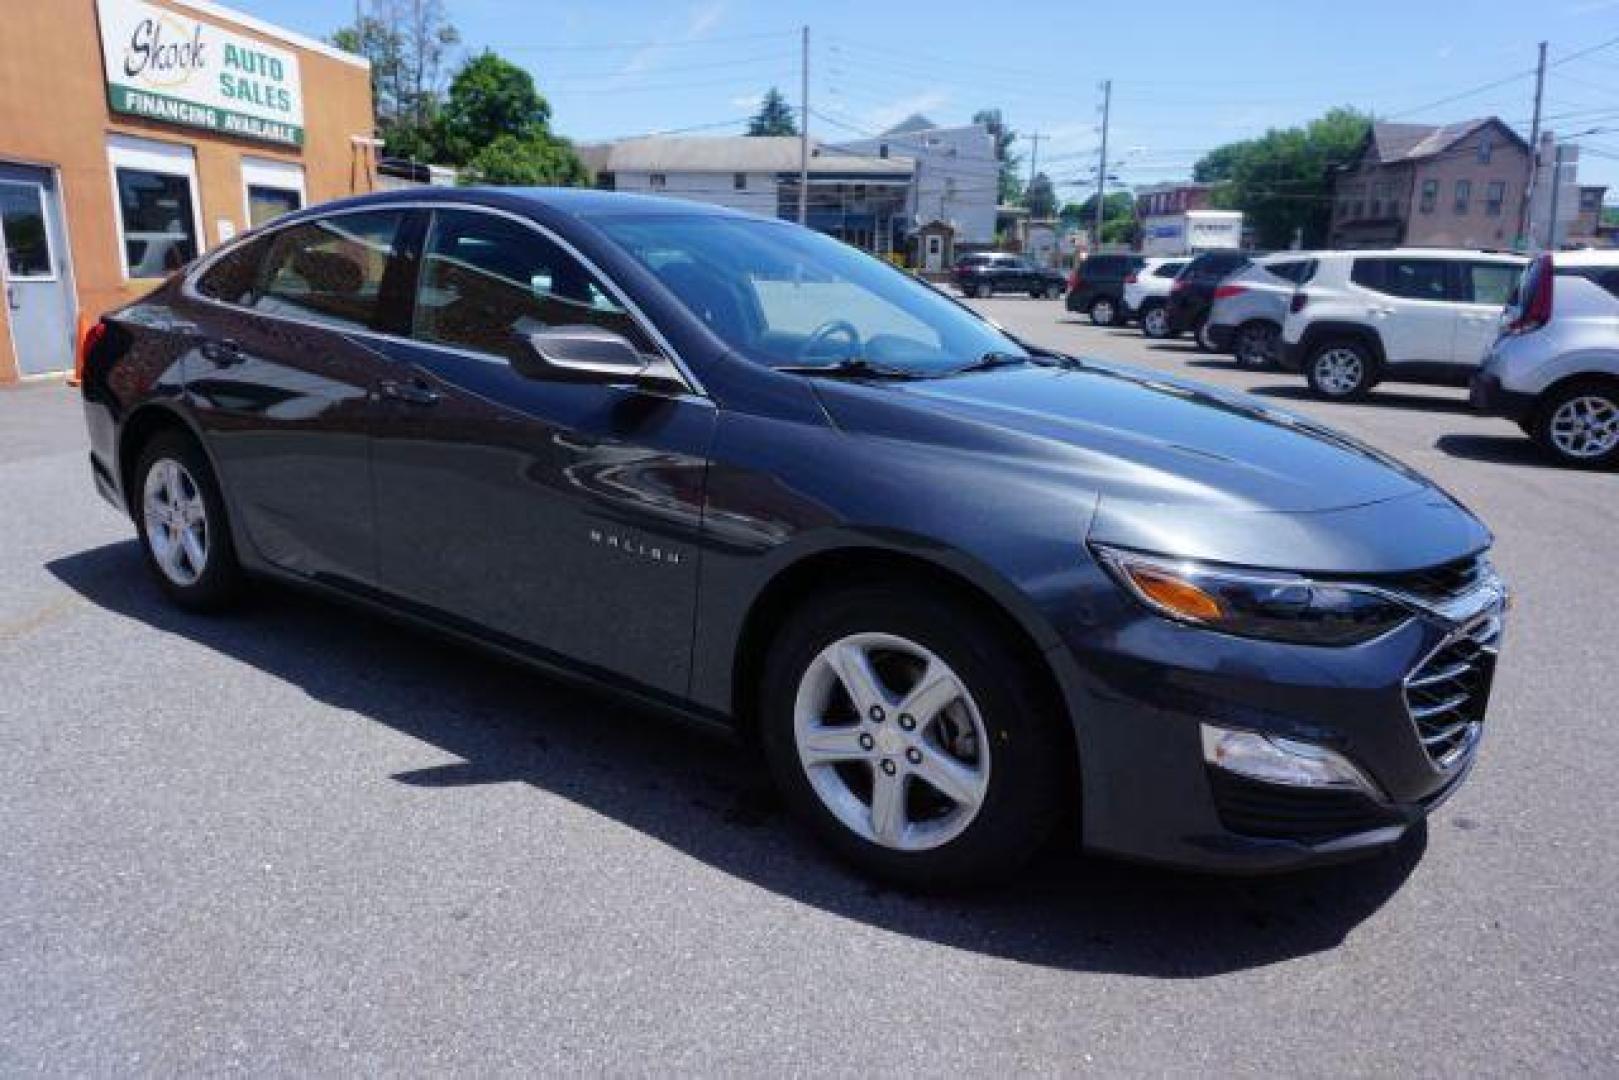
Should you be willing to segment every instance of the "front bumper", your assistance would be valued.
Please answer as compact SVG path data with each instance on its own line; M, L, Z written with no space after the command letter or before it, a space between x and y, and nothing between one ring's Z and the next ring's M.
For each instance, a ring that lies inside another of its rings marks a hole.
M1497 375L1481 369L1472 376L1469 391L1469 404L1475 410L1487 415L1500 416L1517 421L1525 420L1532 412L1537 399L1535 395L1505 389Z
M1495 654L1478 678L1476 722L1460 752L1441 762L1425 748L1405 682L1458 633L1458 627L1484 617L1499 622L1505 591L1480 589L1462 607L1420 615L1370 643L1343 649L1320 649L1235 638L1169 622L1146 612L1123 612L1118 626L1069 638L1059 670L1070 700L1081 761L1083 841L1087 849L1209 872L1269 872L1309 867L1388 848L1456 791L1471 769L1481 737ZM1206 762L1201 736L1205 725L1272 735L1331 749L1353 763L1372 783L1372 793L1263 783Z

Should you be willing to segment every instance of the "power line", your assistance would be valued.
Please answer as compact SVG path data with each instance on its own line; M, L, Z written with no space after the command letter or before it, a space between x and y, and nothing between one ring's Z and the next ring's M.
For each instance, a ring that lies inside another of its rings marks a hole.
M536 52L606 52L653 48L677 48L700 47L744 41L786 37L790 35L796 35L798 31L793 30L707 37L690 40L658 40L622 41L590 44L538 45L501 45L502 51L513 53Z

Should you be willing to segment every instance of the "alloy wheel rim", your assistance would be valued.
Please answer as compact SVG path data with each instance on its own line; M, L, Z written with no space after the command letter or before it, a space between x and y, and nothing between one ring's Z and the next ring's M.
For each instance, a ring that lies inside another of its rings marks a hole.
M801 679L794 706L794 738L801 766L821 803L849 830L869 842L894 850L919 851L940 847L959 836L975 819L987 795L990 770L989 745L981 714L964 682L940 657L911 640L885 633L857 633L832 642L815 657Z
M1332 349L1322 354L1316 361L1315 370L1318 384L1331 395L1342 396L1353 392L1360 382L1363 374L1363 364L1358 355L1348 349Z
M1144 319L1144 328L1150 336L1161 336L1167 331L1167 317L1162 308L1154 307L1147 314Z
M1112 304L1106 300L1102 300L1093 305L1092 314L1095 321L1100 324L1109 324L1113 321L1114 311Z
M1554 413L1550 422L1551 440L1561 452L1573 458L1588 459L1600 457L1619 448L1619 406L1612 400L1596 395L1582 395L1563 403Z
M143 521L148 542L157 564L166 577L177 585L190 586L199 579L206 568L209 550L209 533L205 502L196 481L182 464L170 458L157 460L146 475L143 494Z

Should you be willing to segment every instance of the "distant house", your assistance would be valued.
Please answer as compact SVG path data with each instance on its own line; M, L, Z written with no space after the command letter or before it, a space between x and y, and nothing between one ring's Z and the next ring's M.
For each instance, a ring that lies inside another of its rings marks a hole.
M800 141L797 136L645 137L576 148L599 188L689 199L792 220L797 218L800 181ZM901 249L912 227L909 208L915 163L899 155L879 157L856 154L811 140L808 164L807 224L851 244L882 253Z
M1351 161L1339 168L1335 176L1329 245L1343 248L1402 246L1498 248L1510 246L1515 238L1529 164L1529 147L1525 140L1498 118L1483 118L1443 126L1376 122Z
M957 248L969 249L992 246L996 238L999 169L994 137L983 124L941 127L925 116L914 114L875 137L837 143L839 150L881 160L903 157L914 162L914 182L907 208L913 227L929 221L946 222L952 227Z

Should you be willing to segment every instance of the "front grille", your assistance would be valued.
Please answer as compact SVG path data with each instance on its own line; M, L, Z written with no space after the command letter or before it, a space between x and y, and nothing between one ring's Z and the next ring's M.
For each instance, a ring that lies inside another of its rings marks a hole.
M1275 785L1235 775L1221 769L1208 770L1216 807L1223 825L1234 832L1252 836L1314 843L1404 823L1406 818L1393 808L1379 803L1360 791L1341 789L1314 789Z
M1420 739L1431 760L1441 768L1449 768L1460 762L1476 741L1483 722L1493 676L1501 628L1499 608L1491 608L1451 634L1405 680L1405 704Z

